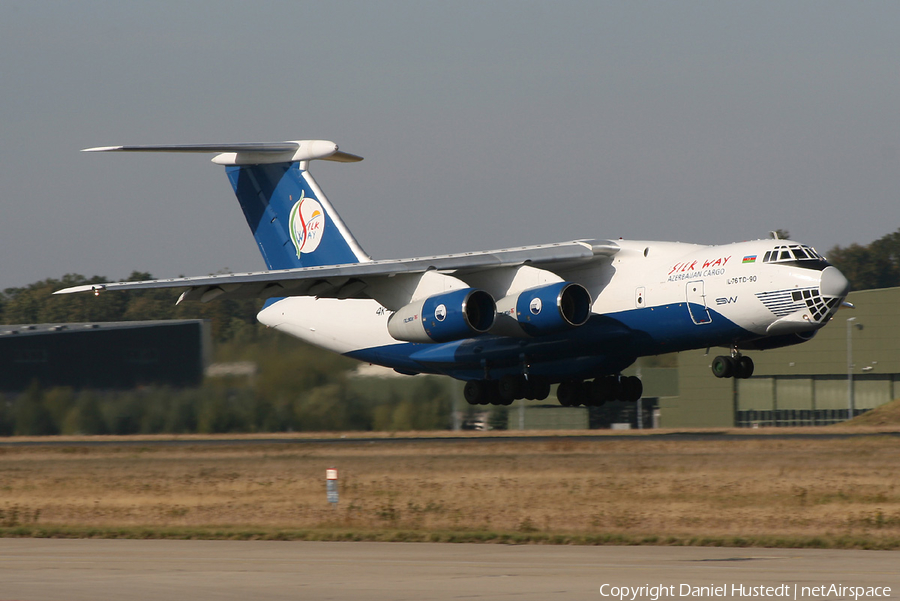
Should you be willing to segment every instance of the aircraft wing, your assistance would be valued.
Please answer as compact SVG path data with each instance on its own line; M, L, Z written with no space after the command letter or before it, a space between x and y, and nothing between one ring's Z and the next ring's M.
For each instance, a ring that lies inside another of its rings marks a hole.
M122 282L76 286L57 291L53 294L64 294L93 291L96 295L105 290L119 291L149 289L186 288L178 300L199 300L204 303L214 299L263 298L293 296L314 296L322 298L372 298L365 290L373 281L405 274L415 274L433 270L458 276L503 267L509 267L527 264L551 270L566 268L591 261L609 258L619 251L619 246L609 240L581 240L570 242L497 250L405 259L371 261L351 264L196 277L184 277L136 282Z

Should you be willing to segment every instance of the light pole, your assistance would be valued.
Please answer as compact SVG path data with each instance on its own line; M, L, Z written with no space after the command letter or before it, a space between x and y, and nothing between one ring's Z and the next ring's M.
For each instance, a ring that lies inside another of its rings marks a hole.
M853 418L854 407L853 371L852 348L852 327L855 325L857 329L862 330L864 325L860 324L853 324L857 317L851 317L847 319L847 352L848 396L848 420Z

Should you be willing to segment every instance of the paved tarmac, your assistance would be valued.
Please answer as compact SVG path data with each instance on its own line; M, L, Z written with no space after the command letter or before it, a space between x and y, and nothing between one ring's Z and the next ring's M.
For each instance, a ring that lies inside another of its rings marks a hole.
M187 436L150 435L146 436L82 436L0 437L0 449L22 447L182 447L288 445L397 445L428 443L455 445L463 444L520 443L530 444L563 440L599 442L619 441L648 442L670 441L687 442L769 440L836 440L877 436L900 437L900 429L877 429L867 428L854 431L830 429L826 427L794 427L757 429L737 428L718 430L643 430L617 434L606 430L593 434L560 432L551 434L505 435L478 434L454 436L330 436L324 437L258 436L244 436L233 438L227 435Z
M802 595L805 586L891 587L890 598L900 595L900 552L713 548L528 546L454 544L219 541L0 539L0 601L163 600L398 600L509 599L531 601L619 599L612 587L675 585L663 599L696 599L692 587L724 585L724 595L709 589L702 597L749 598L763 598L748 587L789 585L781 599L793 599L797 584L797 599L853 599L847 591ZM639 591L624 598L653 601L652 591Z

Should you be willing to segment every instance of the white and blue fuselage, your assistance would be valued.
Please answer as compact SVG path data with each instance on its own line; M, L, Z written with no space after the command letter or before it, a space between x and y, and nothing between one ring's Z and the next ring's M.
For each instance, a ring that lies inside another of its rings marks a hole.
M257 317L263 323L319 346L357 359L411 373L440 373L467 380L484 378L485 370L493 377L522 372L522 364L527 362L531 374L557 382L617 373L632 364L637 357L708 347L734 347L748 350L769 348L802 342L827 323L848 291L845 278L810 248L784 240L761 240L718 246L618 240L619 251L604 264L555 270L562 279L583 284L593 299L589 321L570 331L534 338L487 334L444 343L397 342L388 332L387 323L392 312L375 300L287 297L268 304ZM763 261L775 253L792 253L790 259ZM495 297L502 298L509 290L494 290Z
M850 290L846 278L812 248L786 240L770 239L715 246L662 242L589 240L442 256L375 261L364 252L308 171L310 161L318 159L352 163L362 158L339 151L333 142L304 140L271 144L103 147L91 151L217 153L212 162L223 165L269 270L254 273L82 286L59 292L172 288L185 288L180 299L207 302L221 298L267 298L258 318L262 323L331 351L409 374L444 374L466 381L466 398L473 403L507 403L517 398L546 398L551 383L562 383L557 394L563 404L598 404L611 399L634 400L640 396L640 381L619 374L639 357L714 346L730 348L729 355L714 358L712 368L716 377L750 377L754 364L741 351L781 347L806 341L830 320Z

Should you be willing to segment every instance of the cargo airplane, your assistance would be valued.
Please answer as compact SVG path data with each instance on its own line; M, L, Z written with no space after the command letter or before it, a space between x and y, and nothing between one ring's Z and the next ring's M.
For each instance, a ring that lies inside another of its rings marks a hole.
M215 153L212 163L223 165L269 271L76 286L56 293L170 288L184 289L178 301L265 298L259 322L331 351L408 374L443 374L465 381L465 397L471 404L508 404L519 398L546 399L554 383L562 406L599 405L610 400L636 401L643 394L640 379L620 374L640 357L715 346L730 349L710 362L716 378L750 378L754 362L742 352L778 348L807 341L831 319L849 292L848 280L815 249L790 240L769 239L714 246L666 242L586 239L497 250L393 260L374 260L366 254L308 171L312 160L355 162L363 158L340 151L332 141L307 140L254 144L98 147L85 151Z

